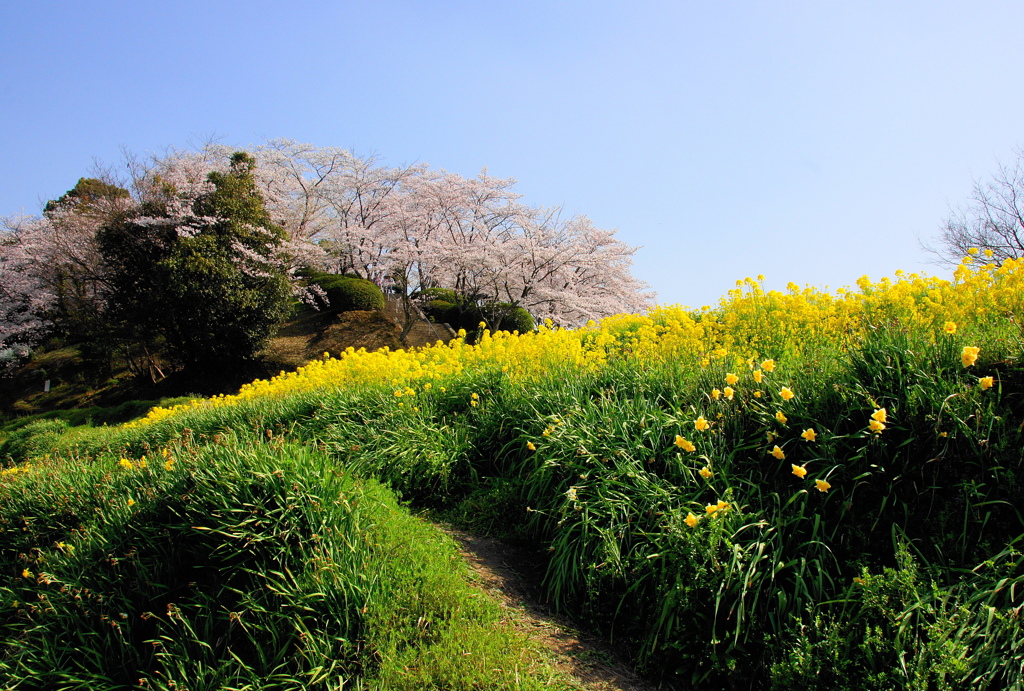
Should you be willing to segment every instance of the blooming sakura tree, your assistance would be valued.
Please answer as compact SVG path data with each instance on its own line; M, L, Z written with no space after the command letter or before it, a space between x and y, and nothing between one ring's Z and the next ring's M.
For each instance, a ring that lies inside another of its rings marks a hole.
M6 231L0 242L0 352L24 352L46 330L48 323L41 315L53 304L54 295L33 270L36 264L35 257L40 253L39 242L41 238L34 232L32 220L23 218L12 218L5 221Z
M392 291L411 312L414 300L426 288L449 288L499 322L502 311L518 307L561 325L574 325L620 312L644 310L654 296L630 272L634 249L616 239L614 231L598 229L584 216L563 217L560 211L527 206L513 189L515 181L481 174L473 179L419 165L391 168L341 149L317 147L288 140L272 140L248 150L255 162L251 177L273 226L284 230L277 242L262 242L258 230L247 240L236 237L229 253L250 278L272 265L290 276L303 266L339 273L354 273ZM176 239L195 238L222 220L216 210L196 208L196 201L216 193L214 178L231 174L234 148L211 144L192 151L171 151L144 161L132 159L124 189L97 181L85 181L35 218L7 219L0 242L0 349L14 343L31 344L55 318L67 327L69 317L103 313L118 287L111 283L110 257L102 258L96 238L116 219L130 217L135 228L172 229Z

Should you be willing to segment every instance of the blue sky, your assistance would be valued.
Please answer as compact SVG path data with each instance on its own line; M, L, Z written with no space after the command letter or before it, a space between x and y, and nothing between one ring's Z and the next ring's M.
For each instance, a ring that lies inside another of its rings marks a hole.
M764 273L769 289L791 282L838 288L866 273L876 279L900 269L943 274L919 247L918 238L931 236L953 206L967 200L974 179L983 179L1024 144L1024 4L1018 0L838 2L827 0L466 2L435 0L185 2L139 3L43 1L5 4L0 40L0 214L34 213L89 172L95 160L116 164L122 147L142 154L215 136L238 146L279 137L377 155L386 164L424 163L472 177L486 165L491 175L516 178L527 202L585 214L638 250L633 273L650 284L663 303L712 304L741 278Z

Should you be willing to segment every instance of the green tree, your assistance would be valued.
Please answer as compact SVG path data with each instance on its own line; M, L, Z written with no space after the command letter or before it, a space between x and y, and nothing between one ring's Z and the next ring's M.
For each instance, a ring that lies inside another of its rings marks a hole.
M288 280L273 258L284 237L284 230L272 223L254 179L255 160L244 152L233 155L229 172L209 174L213 190L198 197L187 210L180 211L173 186L163 185L163 196L158 195L137 210L103 229L99 239L109 273L112 294L109 302L111 322L124 343L147 359L156 348L163 348L174 363L192 370L210 370L255 359L276 327L287 317L291 302Z

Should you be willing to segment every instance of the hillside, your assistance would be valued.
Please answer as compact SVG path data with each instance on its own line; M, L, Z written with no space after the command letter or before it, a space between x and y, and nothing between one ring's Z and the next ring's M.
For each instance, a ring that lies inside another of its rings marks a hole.
M115 362L111 371L103 371L86 362L79 348L55 343L41 349L23 366L0 382L0 414L9 417L34 416L52 411L65 411L76 419L94 419L98 422L123 422L137 416L163 399L233 393L246 382L294 370L310 360L321 358L325 352L337 354L348 348L372 350L402 348L401 330L395 321L401 317L390 300L385 312L354 312L326 313L303 309L283 325L271 340L260 361L245 369L225 373L219 379L194 378L176 373L155 383L146 378L134 377L123 364ZM420 347L454 335L443 325L435 325L420 319L408 334L406 347ZM87 409L87 413L75 415L72 411ZM51 390L43 391L47 379Z
M1024 650L1019 619L1024 606L1024 342L1024 262L974 266L967 259L951 281L903 275L834 294L809 289L767 293L752 279L713 309L658 308L645 315L620 315L576 331L542 327L532 334L484 333L476 345L459 341L408 351L347 351L221 396L162 407L122 427L79 427L45 421L16 431L0 447L10 464L1 477L0 590L12 618L0 657L0 674L20 671L94 681L114 672L166 689L165 679L199 678L209 687L279 688L270 676L316 688L530 688L550 684L549 671L505 658L475 656L505 639L470 607L432 594L454 592L430 575L427 532L395 541L382 507L409 507L472 531L517 541L539 559L545 600L626 652L645 677L668 688L847 690L1020 688L1024 682ZM110 624L82 612L75 588L96 592L126 616ZM64 640L117 652L119 664L65 660ZM142 583L159 612L135 599ZM183 564L195 570L163 572L155 564ZM117 563L137 576L115 579ZM153 657L153 639L169 652Z

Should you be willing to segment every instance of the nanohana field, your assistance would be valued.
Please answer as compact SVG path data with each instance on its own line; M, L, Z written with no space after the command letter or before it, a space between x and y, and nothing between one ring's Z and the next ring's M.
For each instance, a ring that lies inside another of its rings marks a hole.
M334 353L231 394L160 409L121 427L29 426L3 443L0 600L5 612L0 668L4 680L34 676L62 688L461 688L542 688L533 675L479 676L465 668L422 674L464 641L482 641L489 615L473 615L473 634L452 634L464 608L433 602L425 577L405 574L388 557L419 564L380 531L412 510L531 546L546 559L545 592L552 604L627 651L641 673L669 688L879 689L1022 688L1023 669L1024 539L1024 261L995 264L979 253L967 256L950 280L907 274L831 293L790 285L786 292L767 291L749 278L711 308L658 307L643 315L618 315L574 330L545 326L526 334L484 331L475 345L459 340L415 350ZM401 622L439 621L433 628Z

